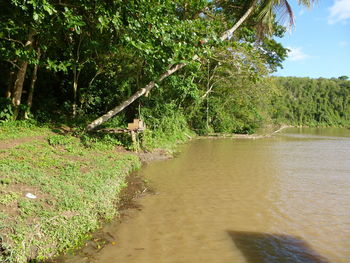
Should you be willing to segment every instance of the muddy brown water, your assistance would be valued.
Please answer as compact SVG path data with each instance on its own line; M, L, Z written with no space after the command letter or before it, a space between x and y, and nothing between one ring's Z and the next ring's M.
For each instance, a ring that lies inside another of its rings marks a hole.
M141 208L131 211L121 224L116 222L108 225L105 230L111 237L111 243L91 254L78 253L78 256L65 258L62 262L145 263L191 263L208 262L261 263L350 263L350 130L342 129L302 129L290 128L271 138L253 140L245 139L210 139L196 140L182 147L181 154L174 159L151 163L141 171L156 193L137 200Z

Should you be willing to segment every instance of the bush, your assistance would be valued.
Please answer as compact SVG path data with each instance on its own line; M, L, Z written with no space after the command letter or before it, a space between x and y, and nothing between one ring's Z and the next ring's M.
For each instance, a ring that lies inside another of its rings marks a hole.
M6 98L1 98L0 96L0 122L4 122L9 121L13 118L13 106L10 99Z

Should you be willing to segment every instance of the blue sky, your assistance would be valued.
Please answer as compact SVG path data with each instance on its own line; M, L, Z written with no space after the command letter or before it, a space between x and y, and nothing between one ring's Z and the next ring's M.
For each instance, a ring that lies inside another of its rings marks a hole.
M296 26L281 39L276 40L290 49L289 56L287 60L283 62L283 69L280 69L272 75L282 76L288 76L309 77L314 78L323 77L327 78L345 75L350 77L350 0L319 0L311 10L299 7L296 0L290 0L295 14Z

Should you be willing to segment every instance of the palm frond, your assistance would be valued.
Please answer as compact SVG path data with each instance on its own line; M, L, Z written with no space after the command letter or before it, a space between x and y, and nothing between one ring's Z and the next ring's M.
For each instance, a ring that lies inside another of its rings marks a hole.
M283 24L287 27L292 28L295 24L295 19L293 11L291 6L287 0L260 0L258 5L259 9L258 19L261 24L263 28L267 29L268 33L273 33L271 32L275 18L279 21L279 23ZM297 0L298 4L304 6L308 8L312 7L319 0Z
M319 1L317 0L298 0L298 4L301 5L306 6L304 7L310 8Z
M287 19L287 27L293 27L295 24L295 19L293 11L291 6L287 0L280 0L278 4L275 7L275 12L278 17L279 15L279 20L283 22L285 22Z

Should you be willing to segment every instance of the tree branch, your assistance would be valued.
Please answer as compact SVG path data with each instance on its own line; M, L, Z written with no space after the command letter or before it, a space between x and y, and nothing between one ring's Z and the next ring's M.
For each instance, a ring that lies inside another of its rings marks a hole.
M86 127L87 131L91 131L104 122L108 120L128 106L140 97L146 94L158 83L162 82L166 78L187 65L187 63L181 63L176 65L169 69L160 76L156 81L152 81L143 88L138 91L129 98L123 102L118 106L114 108L102 116L98 118L92 122ZM245 13L237 22L233 27L223 33L223 34L220 38L221 41L224 41L232 36L232 35L239 27L250 15L254 9L257 2L257 0L255 0ZM199 58L196 54L192 59L196 60Z
M94 129L98 126L112 117L121 111L132 103L137 99L147 93L154 87L156 86L156 82L159 83L165 79L166 78L187 65L187 63L181 63L164 72L156 81L152 81L143 88L138 91L128 99L118 106L114 108L102 116L95 120L87 126L87 130L90 131Z
M0 39L2 39L12 42L14 42L19 44L23 47L27 46L26 45L20 41L15 39L1 37Z
M11 64L18 69L20 69L20 67L15 63L9 60L4 60L7 62Z

